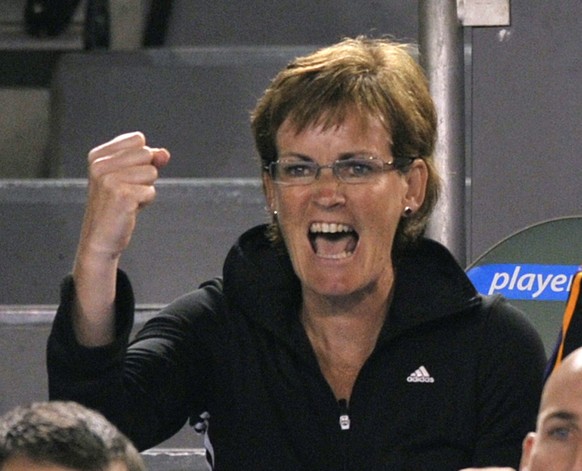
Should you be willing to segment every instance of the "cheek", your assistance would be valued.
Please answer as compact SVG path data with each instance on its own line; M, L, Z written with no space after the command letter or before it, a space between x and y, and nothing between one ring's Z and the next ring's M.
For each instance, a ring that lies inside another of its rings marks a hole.
M405 205L407 190L408 187L403 176L394 174L387 177L393 176L393 178L387 178L382 184L375 187L370 187L362 196L370 208L375 208L387 214L393 214L395 213L400 215Z
M565 443L549 441L545 441L532 449L532 452L527 469L530 471L547 471L551 469L556 470L563 470L570 469L570 465L575 458L578 446L578 453L581 449L582 444L573 442Z
M309 203L310 195L306 189L295 187L293 188L289 187L287 188L284 187L276 189L273 196L273 209L278 211L279 218L282 219L295 220L304 213Z
M278 196L275 201L275 208L277 211L277 219L281 234L286 245L289 246L297 243L299 238L303 236L303 232L306 230L303 221L303 215L305 215L305 206L300 203L296 198L282 197Z
M403 210L401 202L394 195L386 196L387 195L379 196L375 199L369 198L363 202L360 206L362 212L376 228L376 230L385 236L386 232L394 231L400 220Z

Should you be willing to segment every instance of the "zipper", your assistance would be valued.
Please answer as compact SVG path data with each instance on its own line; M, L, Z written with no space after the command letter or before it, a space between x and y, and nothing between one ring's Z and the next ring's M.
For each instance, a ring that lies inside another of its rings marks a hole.
M344 399L338 400L339 412L339 439L340 452L343 457L341 461L341 469L344 471L350 471L350 462L349 458L350 454L350 432L351 420L349 414L348 402Z
M340 412L339 419L339 424L341 431L345 431L350 429L350 420L347 402L345 399L340 399L338 402Z

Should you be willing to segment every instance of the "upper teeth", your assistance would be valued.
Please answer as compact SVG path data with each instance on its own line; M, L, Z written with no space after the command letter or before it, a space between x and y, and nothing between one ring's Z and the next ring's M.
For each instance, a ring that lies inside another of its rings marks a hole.
M330 223L320 222L318 223L312 223L309 229L311 233L328 233L347 232L351 232L354 230L350 226L340 223Z

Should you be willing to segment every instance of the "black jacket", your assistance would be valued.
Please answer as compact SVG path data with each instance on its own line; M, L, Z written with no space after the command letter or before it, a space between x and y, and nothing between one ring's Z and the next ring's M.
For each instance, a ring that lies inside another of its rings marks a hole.
M376 347L356 379L349 407L337 401L321 373L313 351L297 316L301 290L287 255L272 248L264 235L264 226L247 232L227 256L222 279L213 279L194 292L175 301L147 323L126 351L126 343L132 322L133 299L128 280L121 272L118 278L117 314L119 338L111 347L84 349L74 341L69 316L74 290L70 277L63 284L62 299L48 344L49 390L52 399L74 399L102 411L144 450L175 434L189 417L193 425L206 410L209 414L207 431L217 470L334 470L457 470L464 467L494 465L518 467L522 437L534 428L546 356L539 336L522 314L499 297L483 301L448 251L438 244L426 239L397 262L394 298Z

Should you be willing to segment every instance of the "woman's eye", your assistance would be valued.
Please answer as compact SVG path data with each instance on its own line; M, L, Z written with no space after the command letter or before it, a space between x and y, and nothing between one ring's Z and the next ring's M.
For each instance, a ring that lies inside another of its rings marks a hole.
M310 175L313 171L311 166L305 164L301 164L286 164L284 167L284 172L286 176L291 177L302 177Z
M374 172L373 166L368 163L361 161L354 161L350 162L345 162L345 166L351 176L365 176L370 174Z

